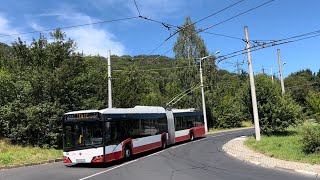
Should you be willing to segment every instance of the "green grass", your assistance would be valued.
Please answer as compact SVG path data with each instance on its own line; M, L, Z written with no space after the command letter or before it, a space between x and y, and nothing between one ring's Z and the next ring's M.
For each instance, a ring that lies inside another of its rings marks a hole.
M255 141L254 137L249 137L245 144L250 148L254 150L267 155L273 157L280 159L299 162L304 162L314 164L320 164L320 153L312 154L306 154L302 149L302 144L301 140L302 138L300 134L302 130L302 126L292 128L294 127L290 127L287 132L280 134L269 136L262 135L261 141L257 142Z
M211 133L226 132L224 131L239 130L245 128L252 127L254 126L251 121L243 121L241 127L231 128L215 128L209 129L209 131L207 132Z
M253 121L242 121L242 127L253 127L254 126L252 122Z
M21 165L31 163L37 163L45 161L52 160L59 158L62 158L62 152L61 150L51 149L47 149L35 147L12 145L5 140L0 140L0 167L9 166Z

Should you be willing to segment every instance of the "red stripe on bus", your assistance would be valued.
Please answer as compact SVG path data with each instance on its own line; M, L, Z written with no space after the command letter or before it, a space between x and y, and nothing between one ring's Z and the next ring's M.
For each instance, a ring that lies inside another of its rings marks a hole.
M161 147L162 143L161 145L161 141L153 143L152 143L136 147L133 148L133 154L137 154L143 152L154 149Z
M194 133L194 137L197 138L205 135L205 130L204 126L200 126L196 127L192 128L192 129Z
M185 141L190 139L190 134L187 135L178 137L175 138L176 143L177 142Z
M106 158L105 156L106 159L106 162L109 162L115 160L122 159L123 158L123 154L122 151L117 151L119 152L109 153L111 154L106 154Z

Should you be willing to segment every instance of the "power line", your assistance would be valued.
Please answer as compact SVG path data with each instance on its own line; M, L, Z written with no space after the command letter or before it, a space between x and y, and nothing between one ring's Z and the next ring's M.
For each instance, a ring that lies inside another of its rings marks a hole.
M235 37L227 35L220 34L216 33L208 32L202 32L204 33L213 35L218 36L229 38L233 39L242 40L242 41L245 39L241 38Z
M136 2L136 0L134 0L135 5L139 15L140 18L141 16L141 14Z
M164 22L157 20L142 16L140 18L150 21L158 23L162 25L169 30L173 27L180 28L180 27L175 25Z
M228 6L227 7L220 10L205 17L193 23L192 25L196 24L206 19L211 17L224 11L242 2L246 0L241 0L237 2Z
M118 72L125 72L129 73L140 72L157 71L169 70L176 69L180 69L188 67L190 68L191 67L196 67L196 65L192 65L194 66L180 66L168 68L151 69L146 69L130 70L113 70L111 71Z
M257 47L250 47L251 52L266 48L280 45L294 42L315 37L320 36L320 34L317 34L315 33L320 33L320 30L316 30L318 31L315 31L291 37L278 40L273 40L274 42L271 42L256 46ZM112 71L119 72L138 72L155 71L168 70L175 69L179 69L189 67L189 68L194 66L178 66L180 67L163 68L157 69L139 70L128 71L126 70L114 70ZM230 58L242 55L243 55L247 54L241 51L246 51L246 49L242 49L244 50L239 50L222 56L218 56L217 59L219 58L223 58L221 61L223 60L230 59ZM294 40L283 42L280 41L291 39L298 37L302 37L311 34L316 34L316 35L311 36ZM166 54L174 48L171 48L162 55L164 55ZM259 47L260 45L260 48L251 50L253 48ZM280 42L278 43L274 43L276 42ZM239 53L241 54L237 54L235 53ZM236 54L235 56L232 54ZM158 59L160 56L156 58ZM231 56L229 55L233 55L234 56ZM229 56L231 57L225 57L228 56ZM268 45L270 46L265 46Z
M278 40L276 40L273 42L271 42L259 44L257 46L253 46L249 48L252 52L253 51L268 47L274 46L282 44L284 44L297 41L314 37L319 36L319 34L312 36L307 37L305 38L301 38L296 40L284 42L280 42L282 41L292 39L298 37L307 36L305 35L315 34L315 32L316 32L320 33L320 30L316 31L314 31L312 32L306 33L299 35ZM227 59L230 58L226 56L228 56L239 53L242 53L237 55L239 55L243 54L242 51L246 51L246 49L242 49L242 50L235 51L231 53L222 56L218 56L223 60L227 58ZM261 47L257 49L254 49L258 47ZM278 43L278 44L276 43L277 41ZM251 50L252 48L253 50ZM233 55L232 57L234 57Z
M81 24L69 26L59 27L61 29L66 29L78 27L93 25L107 23L122 21L134 19L140 18L138 17L125 17L127 18L123 18L108 20L106 20L90 23ZM29 34L44 32L53 31L57 29L58 28L50 28L52 29L48 29L33 31L18 33L10 34L0 35L0 38L3 37L13 36Z
M320 36L320 29L319 31L315 31L308 33L291 37L278 40L276 42L272 42L266 43L262 45L259 45L255 47L251 47L249 48L251 52L275 46L278 46L284 44L291 43L315 37ZM238 56L247 54L245 53L246 49L242 49L222 56L218 56L217 59L221 58L221 59L219 62ZM189 67L191 66L179 66L181 67L163 68L159 69L141 70L130 71L128 72L143 71L149 71L164 70L177 69ZM319 32L319 34L303 38L301 38L294 40L282 42L281 41L289 39L292 39L296 37L301 37L312 34L315 34L315 32ZM113 70L116 71L126 71L124 70ZM171 48L168 52L174 48ZM257 49L252 49L256 47ZM229 67L228 65L227 67ZM277 42L279 43L276 43ZM257 47L260 47L258 48Z
M193 34L196 34L200 33L217 26L222 24L233 19L249 12L259 8L272 2L276 0L270 0L266 2L254 7L236 15L229 18L213 25L207 27L203 29L200 29ZM170 39L176 34L181 31L185 28L191 25L192 24L185 26L182 28L181 28L172 34L160 44L152 51L148 54L150 55L156 51L158 49L166 42ZM244 0L242 0L229 6L228 7L221 10L215 13L211 14L211 16L209 15L210 17L219 13L230 8L231 7L243 1ZM196 23L200 22L201 21L197 21ZM193 25L195 24L194 22ZM204 17L203 19L205 19Z
M251 52L259 50L266 48L267 48L280 45L285 44L291 43L315 37L320 36L320 30L318 34L311 36L294 40L289 41L281 42L282 40L277 41L278 43L273 42L262 44L264 45L259 45L255 47L250 47L250 52ZM224 60L229 59L234 57L239 56L246 53L246 49L241 49L243 50L240 50L230 53L226 55L220 56L217 57L222 59L218 62L220 62ZM296 37L301 37L301 35L297 36L293 36ZM257 47L260 47L256 49L253 49ZM291 38L285 38L288 39L293 39ZM308 32L307 34L309 34ZM306 35L305 33L304 35ZM234 54L236 55L233 55Z
M237 2L228 6L227 7L220 10L205 17L193 23L188 25L181 28L182 27L178 27L178 30L176 31L167 38L152 51L148 54L150 55L156 51L158 49L166 42L170 39L175 35L181 31L186 28L202 21L206 19L222 12L238 4L243 1L245 0L241 0Z
M218 14L238 4L241 2L245 1L243 0L241 0L237 2L228 6L227 7L222 9L207 16L195 22L181 28L167 38L168 39L169 39L175 35L176 34L188 27L192 26L208 18Z
M253 8L247 10L243 12L229 18L216 24L209 26L206 28L200 30L200 32L205 31L209 29L224 23L240 16L254 10L259 8L272 2L276 0L270 0L257 6Z

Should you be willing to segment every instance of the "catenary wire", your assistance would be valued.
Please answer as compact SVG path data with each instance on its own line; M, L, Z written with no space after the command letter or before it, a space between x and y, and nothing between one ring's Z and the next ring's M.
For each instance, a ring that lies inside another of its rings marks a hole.
M135 6L139 15L140 18L141 16L141 15L140 11L136 2L136 0L134 0Z
M116 19L108 20L99 21L90 23L86 23L82 24L68 26L58 27L61 29L66 29L78 27L93 25L107 23L122 21L134 19L140 18L136 16L133 17L129 17ZM2 37L15 36L29 34L45 32L56 30L58 28L51 28L49 29L48 29L33 31L19 33L15 33L11 34L0 35L0 39Z
M184 29L190 26L200 22L208 18L218 14L238 4L243 1L245 0L241 0L237 2L228 6L227 7L220 10L205 17L193 23L188 25L181 28L177 28L179 29L176 31L167 38L161 43L153 50L149 53L149 55L153 54L156 50L158 50L161 46L175 35Z

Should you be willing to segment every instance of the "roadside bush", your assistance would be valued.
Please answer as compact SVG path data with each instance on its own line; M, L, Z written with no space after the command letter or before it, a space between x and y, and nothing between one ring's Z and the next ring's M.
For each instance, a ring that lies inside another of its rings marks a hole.
M225 95L219 99L217 104L213 107L213 119L214 127L221 128L226 128L239 127L242 125L242 121L244 120L242 112L242 107L238 98L234 96L229 95Z
M314 126L309 125L303 129L302 136L303 150L307 153L320 153L320 125Z
M306 99L308 107L309 107L309 113L310 113L312 118L315 118L319 123L320 119L320 92L310 91L308 94Z
M258 108L261 132L269 135L275 132L279 132L283 131L288 127L292 125L296 125L302 123L302 108L293 100L291 96L287 94L283 95L281 94L281 90L279 84L272 83L271 79L267 76L265 74L256 76L256 89ZM253 119L252 108L249 83L247 86L247 92L244 96L244 100L245 106L250 108L249 112L251 113L251 119Z

